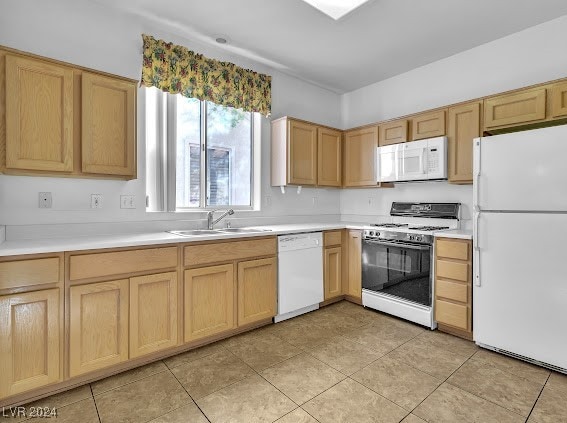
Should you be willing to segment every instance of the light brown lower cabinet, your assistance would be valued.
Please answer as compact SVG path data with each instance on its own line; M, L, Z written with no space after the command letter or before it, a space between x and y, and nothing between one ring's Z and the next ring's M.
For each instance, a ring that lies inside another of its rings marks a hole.
M232 263L185 270L184 279L184 342L190 342L235 328L234 303L235 284L234 271L234 265Z
M324 283L324 297L325 301L343 295L342 284L342 247L338 246L339 247L324 248L324 265L323 269Z
M62 334L62 325L59 300L59 288L4 296L0 298L0 398L13 395L57 382L61 379L60 362L60 342Z
M128 351L129 283L128 279L73 286L69 289L70 294L69 305L70 311L69 326L70 330L69 361L70 377L76 376L126 361L129 357Z
M356 299L361 300L361 293L362 289L361 278L361 259L362 235L360 230L349 230L347 235L348 255L348 277L347 286L345 294Z
M439 238L435 242L435 317L439 330L468 339L472 339L472 244L470 240Z
M133 358L172 347L177 344L177 321L178 285L176 272L170 272L130 278L130 288L129 357Z
M277 265L276 258L266 258L240 262L236 265L238 269L237 280L238 314L238 326L245 325L273 317L276 313L276 287L277 275L276 277Z

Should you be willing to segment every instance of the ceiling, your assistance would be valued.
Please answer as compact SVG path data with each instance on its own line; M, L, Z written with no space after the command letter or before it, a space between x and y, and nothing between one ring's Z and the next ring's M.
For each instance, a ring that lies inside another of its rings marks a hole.
M567 14L567 0L372 0L338 21L332 19L301 0L120 0L93 0L109 7L119 7L127 12L142 16L175 28L186 36L253 59L338 93L348 92L385 79L563 15ZM219 35L229 41L222 46L214 41Z

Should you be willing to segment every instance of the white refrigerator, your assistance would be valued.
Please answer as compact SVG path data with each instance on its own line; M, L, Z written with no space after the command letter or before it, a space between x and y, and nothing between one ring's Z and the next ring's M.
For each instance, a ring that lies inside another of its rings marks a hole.
M473 322L474 340L479 345L516 356L567 373L567 125L559 126L475 139L473 149L474 162L473 203Z

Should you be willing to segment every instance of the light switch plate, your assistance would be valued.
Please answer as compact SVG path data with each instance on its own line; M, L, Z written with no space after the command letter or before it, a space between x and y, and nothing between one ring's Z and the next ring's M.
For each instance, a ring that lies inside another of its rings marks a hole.
M50 192L40 192L39 195L39 208L52 208L52 193Z
M91 209L102 209L102 204L103 198L102 194L91 194Z

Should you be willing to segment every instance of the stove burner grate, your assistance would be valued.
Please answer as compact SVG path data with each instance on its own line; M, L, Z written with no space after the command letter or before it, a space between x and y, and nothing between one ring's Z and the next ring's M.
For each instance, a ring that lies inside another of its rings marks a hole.
M371 226L379 227L384 228L395 228L408 226L408 224L398 223L377 223L375 224L371 224Z
M445 226L410 226L412 227L408 227L408 229L414 230L431 231L449 229L449 227Z

